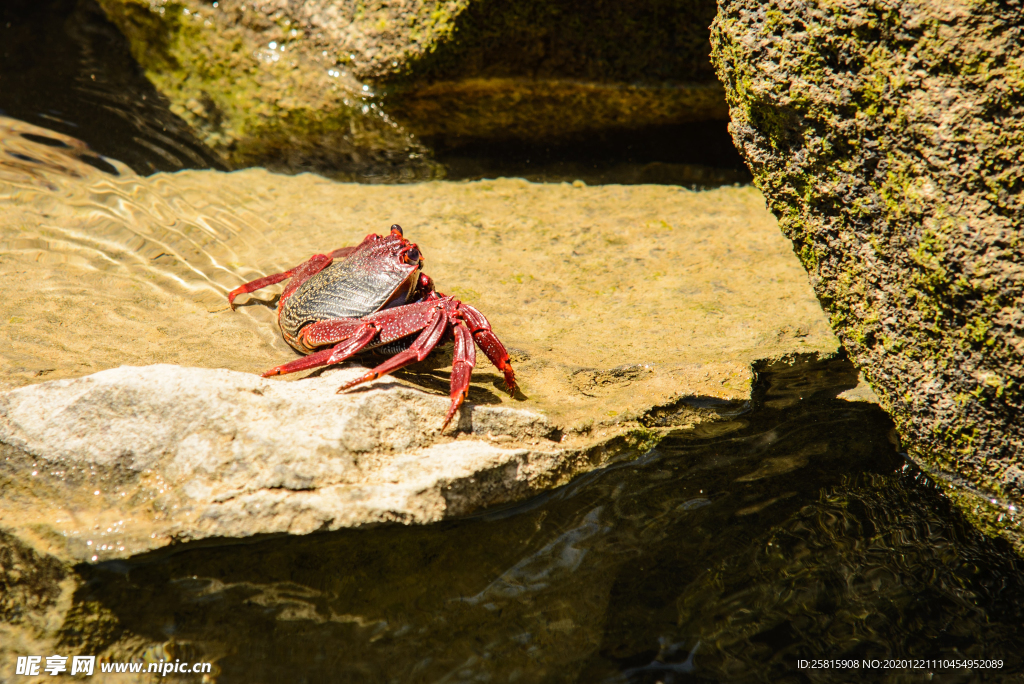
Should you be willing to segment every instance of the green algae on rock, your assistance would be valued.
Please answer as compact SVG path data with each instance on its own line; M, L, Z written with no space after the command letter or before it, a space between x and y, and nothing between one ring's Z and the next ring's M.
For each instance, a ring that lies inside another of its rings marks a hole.
M895 3L723 0L712 31L713 58L728 95L733 137L805 268L836 332L896 422L915 459L931 474L956 482L960 506L986 531L1002 533L1024 552L1024 534L1014 513L1024 502L1024 230L1022 222L1024 127L1024 45L1018 35L1024 12L1018 4L923 0Z
M379 108L368 88L351 71L350 58L341 54L320 35L309 35L272 3L223 2L212 5L198 0L99 0L111 21L127 36L134 56L159 91L171 101L171 110L187 122L210 148L218 152L231 167L262 165L287 171L313 170L345 178L373 178L431 177L439 172L416 140ZM447 30L445 21L420 22L422 42L429 45ZM430 16L442 3L421 2L418 13ZM313 12L316 8L311 3L304 11Z

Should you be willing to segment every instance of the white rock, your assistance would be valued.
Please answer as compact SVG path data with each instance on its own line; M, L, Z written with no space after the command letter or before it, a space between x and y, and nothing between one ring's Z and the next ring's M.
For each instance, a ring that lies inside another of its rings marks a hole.
M241 537L270 533L300 534L387 521L425 523L526 495L552 483L551 473L562 466L571 474L597 466L585 458L560 462L569 453L547 438L552 428L540 414L501 407L475 406L462 411L460 440L439 432L449 397L426 394L387 379L340 395L336 388L363 369L347 368L293 382L266 379L232 371L157 365L111 369L81 378L49 382L0 393L0 464L11 489L0 502L0 524L40 543L60 558L91 561L131 555L176 541L214 537ZM472 436L496 433L511 438L502 448Z

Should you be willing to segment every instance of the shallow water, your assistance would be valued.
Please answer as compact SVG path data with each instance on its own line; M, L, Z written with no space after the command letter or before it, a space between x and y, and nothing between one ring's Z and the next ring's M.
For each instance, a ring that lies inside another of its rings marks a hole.
M231 312L225 294L246 281L283 270L398 222L419 245L437 289L480 308L513 354L521 393L510 399L487 363L476 370L469 400L543 411L559 428L583 434L669 404L680 396L749 397L750 363L794 353L834 353L839 347L791 249L755 189L727 187L701 192L656 185L577 187L570 184L532 184L519 179L372 186L331 181L309 174L286 176L253 169L229 173L206 170L140 176L117 160L99 157L78 139L0 116L0 282L6 294L0 316L0 386L79 376L119 365L163 363L258 372L295 358L278 333L275 315L277 286L241 299ZM403 375L404 379L445 394L449 376Z
M125 627L181 658L216 661L219 682L634 682L1005 681L1024 672L1019 646L1024 635L1024 565L1004 544L985 538L963 521L947 499L896 450L891 422L877 406L833 398L856 375L845 361L780 366L761 374L753 403L720 407L727 420L669 440L636 462L601 470L526 503L456 522L422 527L382 527L294 539L270 538L246 544L187 548L81 570L90 580L76 601L97 601L115 613ZM833 671L799 669L797 659L1002 658L1003 668L989 673L942 668Z

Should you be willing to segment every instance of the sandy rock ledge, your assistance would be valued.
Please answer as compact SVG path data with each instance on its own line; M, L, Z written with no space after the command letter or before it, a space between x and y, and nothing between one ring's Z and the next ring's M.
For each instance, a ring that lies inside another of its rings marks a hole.
M533 184L517 179L379 186L338 183L307 174L287 177L260 170L137 175L114 159L106 172L88 164L83 142L0 117L0 307L0 488L0 528L36 551L67 563L124 557L179 541L276 533L297 534L384 522L425 523L526 497L613 461L641 455L670 430L687 430L720 417L712 407L749 401L757 367L772 360L834 355L839 347L791 249L756 190L738 186L697 193L676 187ZM449 393L450 357L442 352L381 382L339 396L335 391L356 368L262 380L257 373L297 357L281 338L274 310L280 285L260 291L229 309L226 294L242 283L290 268L316 253L358 241L398 221L419 245L438 289L480 308L510 351L520 392L504 393L502 376L480 357L457 428L439 435Z

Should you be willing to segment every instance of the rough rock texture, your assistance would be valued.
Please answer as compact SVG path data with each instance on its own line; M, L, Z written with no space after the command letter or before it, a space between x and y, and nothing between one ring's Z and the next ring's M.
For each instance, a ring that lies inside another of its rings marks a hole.
M289 14L287 2L226 2L213 4L197 0L98 0L110 19L127 36L134 56L155 86L171 103L171 110L187 122L202 140L230 166L260 166L287 171L316 170L341 178L381 178L387 180L408 176L428 178L439 172L435 165L424 157L425 149L373 101L374 94L349 65L357 45L373 54L381 54L379 42L367 47L362 32L380 23L377 19L356 21L357 7L337 8L326 2L300 4ZM418 2L403 25L409 32L402 35L414 54L421 43L425 50L452 29L444 16L445 2ZM325 29L340 34L324 36Z
M728 93L733 135L786 235L790 238L839 337L897 423L915 458L931 473L966 486L952 490L967 512L989 531L1002 531L1022 550L1024 542L1013 512L1024 504L1024 230L1022 223L1024 128L1024 10L1020 3L914 0L910 2L721 0L712 35L715 65Z
M34 536L38 547L64 560L91 561L134 555L169 543L208 537L245 537L263 533L301 534L388 521L423 523L459 515L562 483L576 473L604 465L617 454L613 448L572 455L557 447L559 437L540 414L484 405L462 413L459 427L469 439L439 439L438 432L448 401L383 379L367 390L336 394L339 385L363 372L359 367L336 370L300 383L280 383L233 371L160 366L122 367L77 379L53 381L0 394L0 472L6 493L0 503L0 526Z
M260 165L279 170L314 170L336 177L430 177L443 172L428 160L416 136L428 136L449 146L464 138L545 140L570 134L726 117L723 93L710 68L707 28L715 9L709 0L646 0L629 3L601 2L584 7L574 2L460 0L362 3L349 0L223 0L213 4L200 0L98 0L109 17L128 38L135 58L182 118L232 166ZM510 109L517 125L508 127Z

